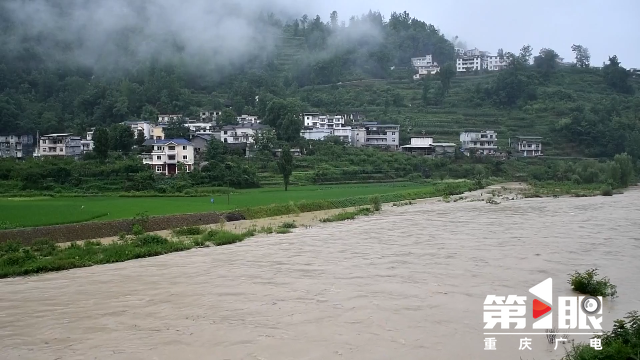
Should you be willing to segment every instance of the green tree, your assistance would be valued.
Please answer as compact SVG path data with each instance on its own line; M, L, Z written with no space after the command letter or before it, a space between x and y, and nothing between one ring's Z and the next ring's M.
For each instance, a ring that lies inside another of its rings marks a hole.
M426 107L429 105L429 94L431 90L431 80L429 75L428 75L423 78L422 83L423 81L422 88L422 97L421 97L423 105Z
M93 134L92 139L94 143L94 149L93 151L102 162L108 158L108 154L110 147L110 140L109 131L105 128L99 127L94 130Z
M284 187L285 185L285 191L288 191L288 187L290 182L290 177L293 171L294 162L289 145L284 145L281 151L281 154L277 162L278 168L280 173L283 177Z
M588 49L588 48L581 46L583 45L578 45L574 44L571 48L575 55L575 60L578 67L586 68L590 67L590 53Z
M135 141L135 145L139 147L140 146L142 146L146 139L145 138L144 132L142 130L138 130L136 136Z
M294 142L300 138L300 132L304 123L300 117L303 105L296 99L273 99L267 108L264 123L275 129L277 137L280 140L288 142Z
M527 44L522 47L518 56L519 59L523 64L528 65L531 63L531 58L533 54L533 50L531 46Z
M633 94L634 90L633 86L629 82L630 74L624 67L620 66L620 63L616 55L609 57L609 64L606 64L602 69L603 74L605 83L616 91L620 93L627 94Z
M208 143L206 154L206 160L210 162L217 163L223 163L225 160L225 156L227 153L226 148L223 142L213 137Z
M625 188L629 186L635 179L634 171L634 167L632 158L628 154L624 153L623 154L619 154L614 157L614 163L620 168L619 179L613 179L620 187Z
M131 128L123 124L115 124L110 127L109 132L109 138L111 150L121 152L124 154L129 154L134 143L134 134Z
M181 118L176 120L171 120L164 129L164 135L165 139L189 139L189 129Z
M541 75L544 79L548 81L551 77L553 73L557 70L558 66L558 62L559 56L555 51L551 49L544 48L540 50L540 51L538 56L534 57L534 66L539 70Z
M448 94L451 85L451 81L456 75L456 69L452 63L447 63L441 68L439 72L440 82L442 84L442 88L444 95Z
M238 123L236 114L230 109L224 109L221 114L217 118L216 123L220 126L237 125Z
M255 148L259 151L266 152L270 153L275 146L277 139L276 132L272 129L266 129L262 131L256 131L253 137Z

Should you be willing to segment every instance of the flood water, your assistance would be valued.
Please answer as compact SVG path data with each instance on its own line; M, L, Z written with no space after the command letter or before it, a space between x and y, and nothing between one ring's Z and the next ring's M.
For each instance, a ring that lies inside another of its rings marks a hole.
M603 325L610 330L613 321L631 310L640 310L640 190L631 190L627 194L611 197L518 200L492 205L481 202L431 203L389 209L377 215L343 223L326 224L285 235L258 236L243 243L217 248L200 249L153 258L31 277L0 280L0 358L5 359L254 359L262 360L310 359L560 359L565 352L547 344L545 336L532 336L531 350L518 350L520 336L497 336L496 351L484 351L482 312L485 295L527 295L530 302L529 288L551 276L554 280L554 295L573 295L566 281L570 272L596 267L618 285L619 298L604 304ZM589 337L571 336L578 341ZM531 321L528 303L528 326Z

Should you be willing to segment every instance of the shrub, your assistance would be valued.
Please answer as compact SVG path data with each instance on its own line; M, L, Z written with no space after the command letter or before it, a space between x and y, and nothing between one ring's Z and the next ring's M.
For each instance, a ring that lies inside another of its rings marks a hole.
M291 232L291 230L287 228L278 227L275 232L278 234L287 234Z
M220 246L227 245L243 241L246 237L241 234L237 234L225 230L213 229L203 234L201 239L206 242L211 242L216 246Z
M284 222L278 227L283 228L290 229L294 229L298 227L295 221L287 221L289 222Z
M134 224L132 227L132 234L135 236L143 235L145 232L145 231L142 226L138 224Z
M143 234L145 235L136 236L133 241L133 244L138 247L153 246L158 246L168 244L169 240L159 235L155 234Z
M590 344L582 343L572 346L563 359L564 360L587 360L610 359L640 359L640 316L637 311L631 311L622 319L615 320L613 330L609 332L605 331L600 335L595 337L601 339L602 350L597 350L591 347Z
M319 221L323 222L335 222L355 219L357 216L368 215L372 214L374 212L370 208L366 207L367 208L363 208L353 211L348 211L350 212L345 211L332 215Z
M609 297L613 298L617 296L617 287L609 282L611 281L606 277L599 279L595 279L598 275L597 268L587 270L583 273L577 272L577 271L570 275L568 282L571 286L573 290L587 295Z
M172 233L177 236L191 236L200 235L204 233L204 229L200 227L196 226L192 226L190 227L184 227L172 230Z
M381 210L381 200L380 196L376 195L371 197L370 198L370 202L372 210L377 212Z
M613 191L611 187L610 186L606 186L602 188L600 192L602 196L613 196Z

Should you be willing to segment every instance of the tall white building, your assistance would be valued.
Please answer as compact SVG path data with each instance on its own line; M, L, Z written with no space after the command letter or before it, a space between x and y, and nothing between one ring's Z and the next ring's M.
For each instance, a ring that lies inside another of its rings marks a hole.
M496 55L497 56L488 56L487 58L486 65L486 69L490 71L494 71L501 70L505 68L507 64L507 62L506 58L502 57L500 57Z

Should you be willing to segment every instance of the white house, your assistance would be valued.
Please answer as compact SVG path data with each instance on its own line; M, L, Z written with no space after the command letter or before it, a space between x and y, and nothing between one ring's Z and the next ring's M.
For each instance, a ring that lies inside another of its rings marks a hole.
M515 141L511 142L511 138L510 141L511 145L514 149L519 155L527 157L534 156L542 156L542 144L541 146L542 137L530 136L519 136L515 138Z
M65 133L61 134L42 135L38 141L38 147L33 157L48 156L78 156L82 154L82 148L81 137L73 135L69 133Z
M495 154L497 150L497 135L495 131L485 130L487 131L473 132L461 132L460 134L461 150L466 153L470 150L474 149L477 154Z
M406 145L401 147L401 151L413 154L426 155L431 155L435 152L433 144L433 137L429 136L420 136L418 137L411 137L410 145Z
M145 121L126 121L121 124L128 126L132 129L134 136L137 136L138 132L142 132L144 136L145 139L149 139L151 136L151 130L152 126L149 122ZM92 140L88 138L87 138L87 140Z
M456 70L459 72L465 72L469 71L471 72L477 70L481 70L485 67L485 63L484 59L480 56L465 56L456 58Z
M304 128L301 132L301 137L302 137L308 140L322 140L328 136L332 135L332 130L330 129L308 128Z
M82 152L84 153L93 151L94 147L94 142L91 140L81 140Z
M345 127L345 116L341 115L321 115L318 113L305 113L302 115L304 122L304 126L309 127L323 129L327 129L340 128Z
M388 124L379 124L376 122L364 122L357 125L365 129L365 140L364 144L367 146L380 147L387 147L393 150L399 150L400 129L400 125Z
M506 58L497 56L488 56L487 58L486 65L486 69L490 71L495 71L504 69L507 65L507 61Z
M177 174L180 170L179 164L183 164L187 172L192 171L194 164L194 147L192 143L184 139L174 139L164 140L148 139L143 145L152 147L152 152L142 154L143 164L150 166L154 172L169 175Z
M199 115L200 117L201 122L208 122L217 120L217 116L221 115L221 111L217 110L218 111L201 111Z
M419 57L411 59L413 67L419 72L413 76L414 80L417 80L424 76L429 75L436 74L440 69L439 65L433 61L432 55L427 55L424 57Z
M257 117L259 116L242 115L237 117L237 122L240 124L257 124L261 123L261 120Z
M235 125L225 126L221 128L220 139L225 143L234 144L238 144L243 143L250 144L254 142L253 137L255 133L263 131L271 128L265 125L259 124L241 124Z
M182 119L182 115L158 115L158 124L167 124L172 121L178 121Z

